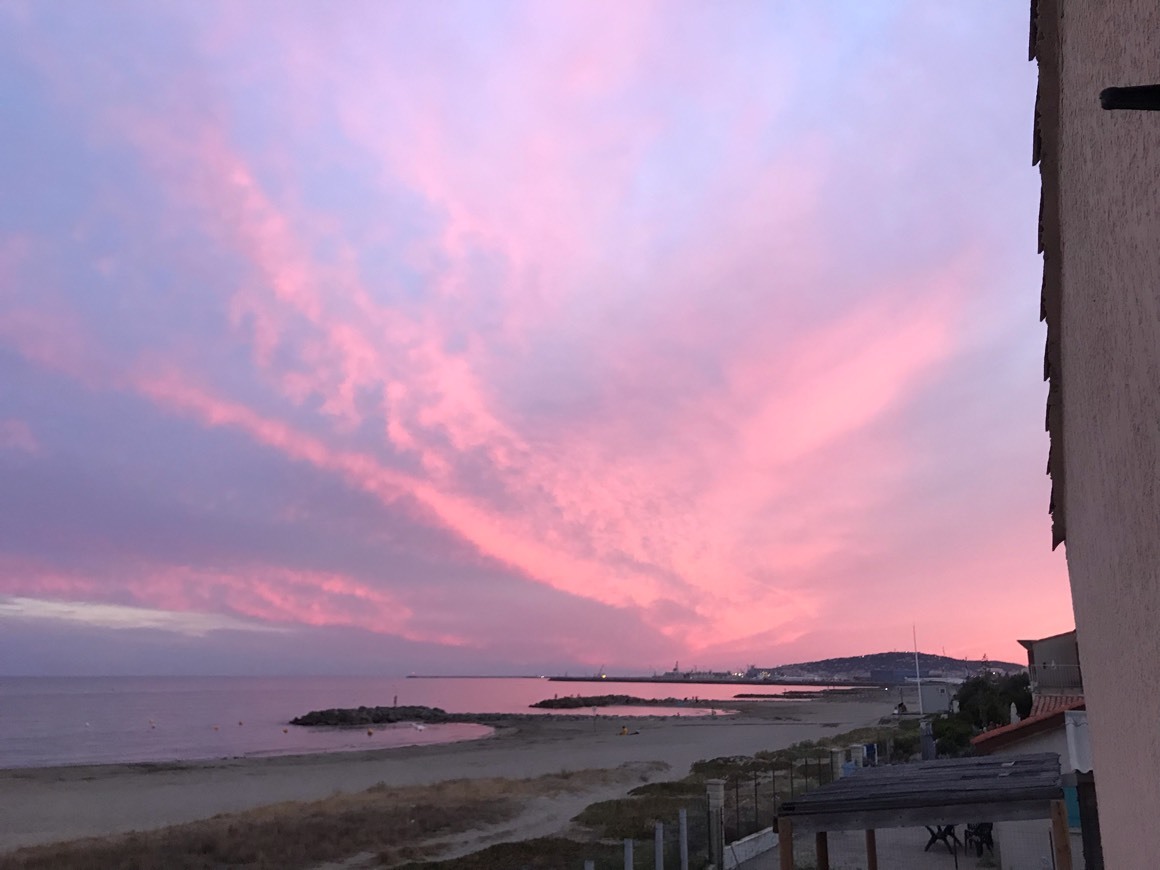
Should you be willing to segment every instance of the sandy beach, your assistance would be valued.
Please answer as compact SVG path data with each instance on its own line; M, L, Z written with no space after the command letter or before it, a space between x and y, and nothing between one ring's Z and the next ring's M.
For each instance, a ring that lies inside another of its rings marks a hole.
M537 719L501 724L490 738L462 743L368 751L167 765L120 765L0 770L0 853L23 846L157 828L287 801L314 800L384 784L388 786L428 785L448 780L498 777L527 778L569 771L622 769L634 771L631 785L617 776L595 781L590 793L574 795L570 805L621 793L642 780L683 776L694 761L719 756L746 755L875 723L892 710L894 694L867 692L853 698L738 703L736 715L713 718L649 718L632 721L640 735L619 736L620 720ZM537 832L552 826L550 816L538 822Z

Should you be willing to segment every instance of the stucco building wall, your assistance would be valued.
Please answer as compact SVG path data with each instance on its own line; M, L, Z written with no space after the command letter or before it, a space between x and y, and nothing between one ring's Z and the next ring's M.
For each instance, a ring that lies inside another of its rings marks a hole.
M1080 0L1040 0L1040 16L1051 15L1058 49L1058 122L1043 149L1057 148L1059 342L1062 389L1063 501L1066 507L1066 548L1084 679L1105 856L1109 868L1156 867L1155 844L1143 833L1154 830L1160 815L1160 358L1160 113L1102 111L1097 96L1107 86L1160 83L1160 4L1136 0L1097 4ZM1045 272L1050 273L1050 250L1045 253ZM1051 198L1045 171L1045 201Z
M1029 664L1033 666L1050 664L1078 666L1080 662L1078 656L1076 638L1069 632L1054 637L1028 642L1032 645L1028 651Z

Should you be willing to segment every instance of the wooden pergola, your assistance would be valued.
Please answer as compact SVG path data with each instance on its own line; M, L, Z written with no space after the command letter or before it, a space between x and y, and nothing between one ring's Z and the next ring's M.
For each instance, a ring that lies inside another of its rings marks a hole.
M1017 756L989 756L919 762L863 769L781 805L778 818L780 870L794 870L794 834L815 833L818 870L829 870L827 831L865 830L868 870L877 870L877 829L1042 819L1052 819L1056 867L1071 867L1070 844L1058 756L1052 752Z

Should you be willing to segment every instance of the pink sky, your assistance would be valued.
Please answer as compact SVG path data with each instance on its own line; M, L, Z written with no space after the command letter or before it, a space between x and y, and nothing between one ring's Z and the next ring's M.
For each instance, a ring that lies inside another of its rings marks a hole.
M329 6L204 3L54 9L16 2L0 8L0 115L14 139L0 165L0 463L0 656L9 672L520 671L597 667L629 672L681 664L732 668L908 647L914 623L926 651L1019 660L1016 638L1052 634L1072 625L1063 553L1050 551L1035 229L1038 185L1029 158L1035 68L1025 62L1026 10L859 4L354 3Z

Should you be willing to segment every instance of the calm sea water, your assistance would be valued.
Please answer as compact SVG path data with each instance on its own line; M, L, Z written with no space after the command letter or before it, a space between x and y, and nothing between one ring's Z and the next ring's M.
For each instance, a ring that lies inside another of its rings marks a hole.
M157 762L353 750L474 739L491 733L487 727L466 724L432 725L420 730L407 724L377 727L369 737L364 730L310 729L287 726L289 718L316 709L399 704L432 706L459 713L530 713L529 704L558 695L624 694L655 699L690 696L689 703L676 708L601 708L601 715L620 716L670 714L697 715L745 690L774 694L794 687L620 683L562 683L536 679L417 679L349 677L203 677L117 678L0 678L0 768L122 762Z

